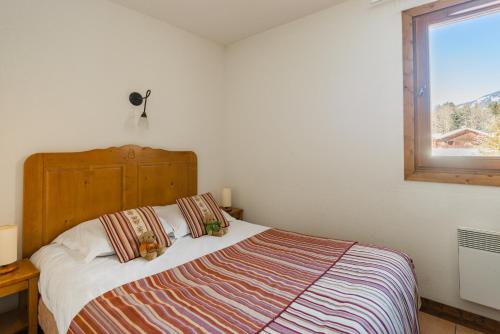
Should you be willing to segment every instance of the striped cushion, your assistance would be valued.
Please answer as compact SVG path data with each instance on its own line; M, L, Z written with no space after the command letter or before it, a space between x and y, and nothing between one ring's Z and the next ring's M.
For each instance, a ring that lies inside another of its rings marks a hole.
M204 223L206 215L212 215L221 223L221 227L225 228L229 226L229 222L225 219L219 206L211 193L206 193L200 195L178 199L177 203L189 227L193 239L207 234Z
M170 247L171 242L161 224L159 218L152 207L143 207L104 215L99 218L105 229L108 237L121 263L125 263L140 256L139 247L140 246L139 237L143 233L147 231L153 231L160 246Z

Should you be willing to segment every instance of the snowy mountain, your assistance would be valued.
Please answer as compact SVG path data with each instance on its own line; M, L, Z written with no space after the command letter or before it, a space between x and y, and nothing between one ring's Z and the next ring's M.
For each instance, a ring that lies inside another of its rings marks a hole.
M464 106L477 107L475 106L485 107L489 106L491 102L500 102L500 91L498 91L481 97L475 100L465 103L458 105L459 108L466 107Z

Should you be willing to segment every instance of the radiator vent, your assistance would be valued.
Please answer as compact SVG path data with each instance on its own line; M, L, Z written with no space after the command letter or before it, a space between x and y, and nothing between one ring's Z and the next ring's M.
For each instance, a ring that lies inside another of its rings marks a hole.
M497 309L500 309L500 289L498 289L498 282L500 282L500 233L484 231L468 228L458 228L458 249L459 261L460 283L460 294L461 298L477 303Z
M500 234L496 233L477 230L466 228L458 228L458 238L459 246L464 247L496 253L500 254Z

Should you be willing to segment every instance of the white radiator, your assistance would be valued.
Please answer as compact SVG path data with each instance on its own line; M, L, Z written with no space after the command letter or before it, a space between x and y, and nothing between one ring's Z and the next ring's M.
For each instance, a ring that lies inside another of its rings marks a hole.
M500 233L479 230L468 228L458 228L460 287L460 297L467 300L497 309L500 309Z

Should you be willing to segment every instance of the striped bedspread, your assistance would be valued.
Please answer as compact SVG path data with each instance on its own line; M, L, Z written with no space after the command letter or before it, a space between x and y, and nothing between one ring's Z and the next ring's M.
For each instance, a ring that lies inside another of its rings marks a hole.
M303 293L278 317L264 329L263 333L387 333L395 334L405 333L419 333L417 314L418 310L418 301L416 281L411 260L405 255L392 250L360 245L356 244L326 273L319 280Z
M416 317L416 284L410 259L402 254L390 250L358 245L354 243L314 237L273 229L256 235L227 248L166 271L122 286L109 291L87 304L72 321L68 333L291 333L418 333L418 325Z

